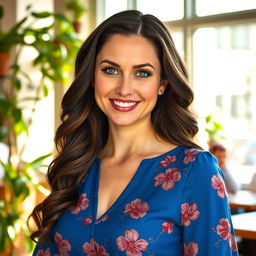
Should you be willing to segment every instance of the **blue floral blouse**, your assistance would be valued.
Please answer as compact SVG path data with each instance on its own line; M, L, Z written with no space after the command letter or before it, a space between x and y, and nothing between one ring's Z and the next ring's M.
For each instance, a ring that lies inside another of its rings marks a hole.
M138 256L142 255L159 256L217 256L238 255L227 199L227 195L221 171L217 165L216 160L209 152L201 151L183 146L180 146L160 156L142 160L138 169L130 182L114 204L100 217L96 220L101 159L96 159L89 172L87 179L79 188L80 197L76 205L66 211L58 221L52 233L55 242L36 246L33 256L66 256L70 255L109 256L117 255Z

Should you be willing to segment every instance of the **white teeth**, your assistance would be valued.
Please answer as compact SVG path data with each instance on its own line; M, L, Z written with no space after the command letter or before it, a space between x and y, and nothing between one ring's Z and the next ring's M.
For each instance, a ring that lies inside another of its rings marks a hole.
M128 107L132 106L136 104L135 102L128 102L130 103L126 102L127 103L116 101L114 100L113 102L117 105L121 107Z

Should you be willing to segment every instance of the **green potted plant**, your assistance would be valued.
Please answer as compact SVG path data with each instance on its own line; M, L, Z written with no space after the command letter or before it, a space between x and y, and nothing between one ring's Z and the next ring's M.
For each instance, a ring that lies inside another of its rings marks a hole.
M0 50L5 48L6 52L13 50L13 62L9 68L9 76L2 75L0 95L0 143L4 143L9 149L10 152L7 163L0 160L0 165L4 172L4 177L3 196L0 195L0 256L2 252L9 252L5 255L12 255L15 245L16 239L22 231L27 249L32 249L33 244L29 238L30 233L26 226L22 204L29 196L30 192L35 189L41 191L46 191L34 177L37 170L44 167L44 160L48 158L50 154L43 155L28 163L24 162L22 158L24 152L26 148L26 143L17 147L17 137L24 132L29 137L29 128L33 121L33 114L39 101L48 95L48 83L57 81L64 84L68 82L70 71L73 71L74 59L82 41L74 30L72 23L67 17L59 13L41 12L32 12L29 5L26 17L13 26L9 32L0 32ZM39 81L35 81L30 77L30 73L23 69L19 62L20 54L24 46L33 48L37 53L36 57L32 60L31 65L40 71L41 77ZM29 83L34 90L34 96L22 98L19 94L22 88ZM40 19L44 19L52 16L53 22L49 25L38 28L33 27L34 22ZM24 118L24 110L27 111L24 101L33 101L30 117ZM3 17L3 7L0 8L0 21ZM32 19L31 24L26 24L27 19ZM26 40L27 37L33 40ZM10 41L9 45L5 45Z
M4 170L4 194L0 201L0 223L1 227L0 238L0 252L8 250L7 255L10 254L11 255L14 249L15 240L22 230L24 233L24 242L27 250L31 251L33 247L33 244L29 237L31 233L27 227L24 215L24 210L21 204L29 197L31 188L35 188L44 193L45 193L45 188L42 187L38 181L33 180L32 177L35 176L35 171L39 168L44 166L43 160L50 156L50 154L40 157L31 162L25 164L18 172L12 167L10 163L5 164L1 160L0 163Z
M210 114L205 117L206 126L205 131L207 132L208 136L208 145L209 147L213 144L220 140L224 139L224 136L220 135L222 134L220 133L223 128L222 124L216 120L212 114Z
M86 11L87 10L80 1L81 0L70 0L66 6L68 10L72 13L73 19L73 24L74 28L77 33L80 33L81 31L82 24L81 19L83 15Z

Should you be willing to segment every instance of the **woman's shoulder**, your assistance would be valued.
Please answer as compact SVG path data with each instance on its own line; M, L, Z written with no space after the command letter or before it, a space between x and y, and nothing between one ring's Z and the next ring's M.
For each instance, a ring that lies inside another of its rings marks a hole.
M204 178L211 178L215 176L219 178L223 178L223 175L221 170L218 165L217 161L214 155L211 153L207 151L190 148L188 148L184 150L183 166L188 170L189 176L193 177L197 179Z
M204 173L208 170L207 173L212 172L210 173L214 173L219 172L219 168L216 159L210 152L198 149L185 146L179 146L174 149L166 153L161 157L160 162L163 167L171 167L174 162L178 169L189 171L187 172L191 172Z
M174 162L174 160L181 164L187 165L202 164L207 164L211 165L216 163L216 159L210 152L186 146L181 145L167 152L156 158L157 159L159 158L167 160L173 159Z
M167 168L178 168L181 172L182 170L187 173L191 171L198 172L203 172L207 169L214 170L218 169L218 167L216 159L210 152L186 146L181 145L157 157L149 159L152 161L153 160L154 162L162 167Z

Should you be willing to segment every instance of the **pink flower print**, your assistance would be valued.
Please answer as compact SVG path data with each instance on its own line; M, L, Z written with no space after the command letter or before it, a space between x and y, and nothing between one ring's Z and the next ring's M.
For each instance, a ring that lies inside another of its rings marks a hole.
M92 218L85 218L82 223L84 225L88 225L92 222Z
M95 224L99 224L100 223L108 220L108 215L106 214L105 213L104 217L103 217L99 220L96 222L95 223Z
M160 161L160 165L163 167L165 167L171 164L172 162L173 164L176 160L176 156L167 156L163 159L165 160Z
M139 236L139 234L136 230L132 229L130 230L126 230L125 233L125 238L124 236L120 236L116 239L116 243L119 250L122 251L126 251L126 255L129 256L140 256L142 255L141 251L146 251L147 249L148 243L147 241L143 239L137 240Z
M211 179L212 183L211 184L212 187L217 190L217 194L219 197L224 198L227 194L226 188L223 180L221 176L219 175L221 174L216 174L218 175L213 175L213 177Z
M238 250L236 241L235 237L231 234L230 233L229 239L229 243L230 247L232 250L233 251L237 251Z
M133 200L130 204L126 204L124 214L127 215L131 215L129 216L135 219L141 218L145 216L146 215L148 210L149 210L148 203L146 202L142 202L142 200L137 198L138 199Z
M216 228L217 232L217 234L223 238L225 240L229 239L230 237L230 225L228 219L224 218L223 218L219 220L219 224Z
M51 256L50 251L50 250L48 247L47 249L43 250L45 249L41 249L37 252L36 256Z
M154 186L158 186L162 184L163 191L164 190L170 190L174 188L174 182L178 182L180 180L181 176L181 175L177 168L172 168L174 169L168 169L164 172L166 173L159 173L154 179L156 180L154 184Z
M181 205L181 219L182 225L187 226L189 226L191 224L191 220L195 220L199 218L200 212L196 209L198 209L198 207L197 203L193 203L192 205L189 205L187 202Z
M173 222L166 222L162 223L162 231L167 233L170 234L172 233L174 224Z
M105 248L97 243L94 239L91 239L90 242L91 243L85 242L82 247L83 252L87 254L87 256L109 256L109 254L107 253Z
M189 243L186 247L185 242L184 245L184 256L196 256L199 250L198 245L198 244L192 241L190 242Z
M186 155L183 160L184 163L187 164L190 162L192 162L196 160L195 156L194 155L199 153L199 151L197 150L187 150L189 149L185 150L185 155Z
M90 199L86 198L86 193L82 193L80 196L76 206L71 207L71 213L74 214L78 214L81 210L85 210L88 206L89 202L89 200Z
M69 256L68 252L66 252L71 250L71 246L69 241L68 240L64 240L62 239L62 235L60 235L60 234L56 232L54 236L54 239L57 246L59 250L61 256Z

